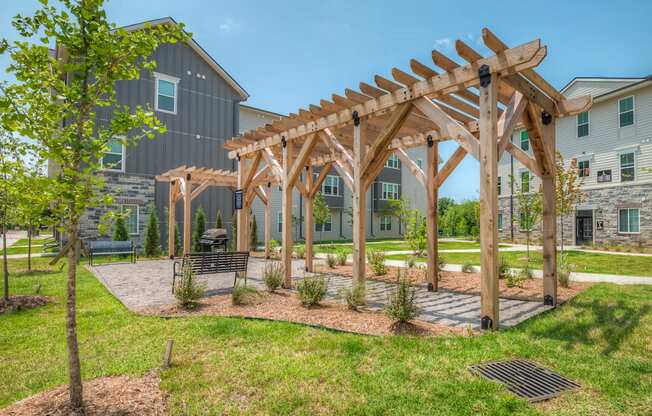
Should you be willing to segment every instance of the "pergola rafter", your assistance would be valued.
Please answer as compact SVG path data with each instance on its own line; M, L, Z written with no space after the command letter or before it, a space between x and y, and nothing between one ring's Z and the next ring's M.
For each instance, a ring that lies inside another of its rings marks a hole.
M481 182L482 315L484 328L497 328L499 322L497 302L497 163L503 152L509 152L542 179L544 190L544 291L546 304L556 304L554 205L554 118L584 112L593 104L590 97L566 98L533 70L546 58L547 48L538 40L510 48L487 28L481 33L485 45L496 54L484 57L462 41L455 42L456 51L465 64L458 63L437 51L432 51L432 61L441 71L413 59L409 63L410 73L398 68L391 68L391 79L378 75L373 76L373 85L361 81L358 91L348 88L341 94L336 93L286 118L226 141L229 157L239 159L239 185L248 185L246 178L256 176L248 172L248 166L264 159L281 185L283 194L283 260L287 286L291 285L291 261L292 245L291 222L292 190L296 186L306 198L306 222L311 231L306 233L306 268L312 270L312 199L331 168L335 168L353 195L353 274L357 282L364 282L365 270L365 194L391 154L395 153L426 188L428 205L427 215L428 237L428 279L431 290L437 290L437 203L438 189L468 153L480 162ZM516 126L526 126L531 137L533 157L510 143ZM438 142L454 139L460 146L439 170ZM411 160L405 150L416 146L427 146L427 166L423 170ZM323 166L315 181L312 168Z

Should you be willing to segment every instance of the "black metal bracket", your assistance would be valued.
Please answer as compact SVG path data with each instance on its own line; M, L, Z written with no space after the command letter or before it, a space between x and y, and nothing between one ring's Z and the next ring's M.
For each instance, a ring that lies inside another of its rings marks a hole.
M271 182L268 182L267 185L268 188L271 188Z
M434 144L433 138L432 135L428 135L427 138L427 143L428 147L432 147Z
M542 123L545 125L549 125L552 121L552 115L546 111L542 111L541 116Z
M429 282L427 285L427 289L429 292L433 292L435 291L434 286L432 282Z
M550 295L545 295L544 298L544 305L549 306L554 306L554 298Z
M357 111L353 111L352 116L354 122L354 126L359 126L360 124L360 119L359 114Z
M186 180L189 181L193 178L192 177L190 173L189 172L186 176Z
M286 136L282 136L281 141L283 149L284 148L287 146L287 141L285 137Z
M237 156L237 160L240 161L241 159L241 157L239 153L237 153L236 156Z
M486 330L493 329L493 323L492 319L488 316L485 316L481 318L481 328L482 330Z
M491 73L490 68L488 65L484 64L479 68L478 73L479 78L481 87L487 87L491 82Z

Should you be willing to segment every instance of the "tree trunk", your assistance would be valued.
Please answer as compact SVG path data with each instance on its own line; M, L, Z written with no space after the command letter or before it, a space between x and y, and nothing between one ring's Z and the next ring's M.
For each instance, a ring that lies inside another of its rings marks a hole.
M76 323L76 274L77 262L79 254L78 227L77 223L73 222L70 226L68 232L68 241L73 242L67 254L68 258L68 270L66 312L67 345L69 374L69 386L70 406L73 414L83 414L83 406L82 385Z
M32 271L31 253L32 251L32 229L31 222L28 226L28 231L27 229L28 235L28 250L27 265L27 269L28 273Z
M4 299L9 302L9 274L8 265L7 248L8 250L7 243L6 233L7 229L6 224L3 217L2 227L3 247L3 271L4 293Z

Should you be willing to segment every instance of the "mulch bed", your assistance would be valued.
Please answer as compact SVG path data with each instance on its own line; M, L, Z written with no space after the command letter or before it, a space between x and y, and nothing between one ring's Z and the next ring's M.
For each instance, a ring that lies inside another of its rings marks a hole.
M86 416L161 416L167 414L166 397L159 388L159 377L157 373L153 372L139 378L124 376L98 378L84 382L83 392ZM0 411L0 416L70 416L68 386L61 386L55 389L26 398Z
M0 314L16 311L31 309L43 306L50 302L52 300L45 296L10 296L9 301L5 300L4 298L0 298Z
M397 327L393 323L387 316L381 313L366 311L351 311L345 305L330 301L322 301L319 306L308 308L302 306L296 294L285 290L280 290L274 293L261 292L261 296L254 303L246 305L232 305L231 295L220 295L201 299L198 307L191 311L184 310L176 305L168 305L143 309L139 312L147 315L164 316L168 317L173 316L210 315L219 316L245 317L294 322L343 331L371 335L385 335L404 334L426 336L436 336L448 334L467 334L466 330L459 328L454 328L415 320L411 324Z
M480 273L470 273L443 271L439 283L439 289L459 293L480 295ZM507 287L505 279L499 280L499 292L501 298L530 301L543 301L543 279L532 278L522 283L520 287ZM368 279L392 283L396 283L399 270L402 278L406 278L412 285L426 285L426 270L416 268L410 269L388 266L386 275L376 276L367 266L366 275ZM569 288L564 288L558 285L558 302L564 302L572 298L582 291L590 287L592 283L570 282ZM352 276L352 265L348 265L332 268L322 265L315 265L316 272L334 274L350 277Z

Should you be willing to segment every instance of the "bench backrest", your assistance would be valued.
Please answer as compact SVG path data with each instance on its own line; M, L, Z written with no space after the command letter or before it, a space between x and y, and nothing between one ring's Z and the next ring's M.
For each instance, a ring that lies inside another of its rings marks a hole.
M249 252L208 252L204 253L191 253L187 256L183 258L181 273L188 262L190 262L191 268L194 274L207 274L237 272L246 272L249 255Z
M129 240L127 241L101 240L96 240L94 241L89 241L88 243L90 252L95 253L127 252L133 250L133 242Z

